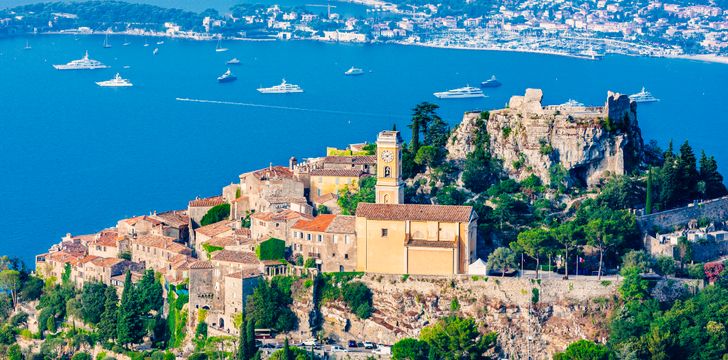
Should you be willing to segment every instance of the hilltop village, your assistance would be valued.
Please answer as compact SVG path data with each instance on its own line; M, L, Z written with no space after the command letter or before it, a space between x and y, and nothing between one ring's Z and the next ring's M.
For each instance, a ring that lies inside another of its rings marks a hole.
M6 271L26 272L23 268L1 259L0 286L14 296L11 304L23 318L1 328L21 340L15 352L62 358L84 348L101 356L101 347L93 342L58 340L92 333L105 349L120 356L158 352L158 358L290 358L309 358L302 349L308 347L312 357L337 356L409 359L444 358L448 347L426 336L448 337L445 327L468 333L466 354L541 358L584 345L601 354L627 350L649 355L652 348L635 346L639 332L605 346L620 320L627 322L648 298L667 308L723 290L723 260L728 250L728 194L714 159L703 153L698 163L687 141L678 152L643 143L637 119L637 104L625 95L609 92L603 106L543 105L543 91L528 88L523 96L513 96L505 109L467 113L452 131L437 115L435 104L423 103L414 108L411 143L407 145L397 129L379 131L373 143L352 144L344 149L328 148L320 156L247 171L212 197L190 199L187 208L120 219L115 226L87 235L68 234L35 260L35 274L26 274L19 289L6 286ZM713 339L718 354L724 342Z

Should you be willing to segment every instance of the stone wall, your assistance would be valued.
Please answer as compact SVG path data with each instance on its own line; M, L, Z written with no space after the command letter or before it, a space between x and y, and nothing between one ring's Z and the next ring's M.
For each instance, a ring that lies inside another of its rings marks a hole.
M656 228L664 229L671 228L675 226L684 226L691 220L695 219L706 218L716 221L721 221L728 218L728 196L721 198L705 201L692 206L669 210L648 215L638 216L637 221L644 232L651 232Z
M550 359L555 352L563 350L569 343L584 338L605 342L607 334L607 318L614 305L617 283L583 278L568 280L542 278L540 283L526 279L492 277L484 278L461 277L451 278L443 277L411 276L405 279L401 276L369 274L361 278L373 290L375 311L370 319L361 320L349 312L342 303L327 303L322 306L325 334L344 341L351 339L391 344L404 337L417 337L421 328L451 314L451 302L456 299L460 306L457 314L475 318L481 325L481 331L496 331L499 335L499 356L509 358ZM532 291L535 287L539 291L538 302L532 304ZM302 311L296 311L302 324L307 322L307 315Z

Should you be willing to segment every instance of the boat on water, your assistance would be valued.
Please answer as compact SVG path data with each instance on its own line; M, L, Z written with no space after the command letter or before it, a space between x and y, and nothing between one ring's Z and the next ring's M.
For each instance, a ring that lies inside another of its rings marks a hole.
M217 78L218 82L223 83L231 82L236 80L238 78L234 75L233 75L230 69L227 69L227 71Z
M119 73L116 73L115 77L113 79L105 81L96 82L97 85L103 87L131 87L134 85L127 79L125 79L121 77Z
M452 89L447 91L434 93L434 96L441 99L467 98L481 98L486 97L482 90L479 88L467 86L462 88Z
M108 39L108 34L106 34L103 44L103 47L106 48L110 48L112 47L109 42Z
M568 101L564 103L559 105L560 107L564 107L568 108L573 107L582 107L586 106L584 104L573 99L569 99Z
M164 41L162 40L156 42L157 45L160 45L164 44Z
M146 37L145 39L145 42L143 46L145 47L149 47L150 45L147 41Z
M258 88L257 91L264 94L274 94L295 93L302 93L303 89L297 85L287 83L285 79L283 79L281 84L274 86L266 88Z
M581 57L592 60L600 60L603 56L604 55L596 51L590 45L590 48L580 52L579 55Z
M641 91L638 93L634 93L636 94L629 95L630 100L631 100L637 103L659 102L660 100L652 95L650 92L646 91L645 87L642 87Z
M24 50L29 50L33 48L29 45L29 41L26 40L26 44L24 48Z
M496 78L495 75L492 75L491 78L485 81L481 82L481 87L486 88L493 88L498 87L502 85Z
M360 68L357 68L353 66L351 68L347 70L344 74L348 76L353 76L362 75L364 74L364 70Z
M226 62L226 64L231 65L236 65L240 64L240 60L236 58L232 58Z
M153 55L157 55L159 50L160 49L156 48L153 50Z
M58 65L53 65L54 68L58 70L86 70L105 69L110 67L106 65L97 60L89 59L88 51L87 51L82 59L74 60L66 64Z
M222 39L219 39L215 50L217 52L225 52L229 50L228 48L222 47L221 42Z
M124 42L123 44L122 42L122 46L127 46L131 44L125 37Z

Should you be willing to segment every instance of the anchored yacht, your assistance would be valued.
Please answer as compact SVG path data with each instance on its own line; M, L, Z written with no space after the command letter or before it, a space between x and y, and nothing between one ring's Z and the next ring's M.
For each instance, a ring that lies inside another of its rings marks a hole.
M237 77L233 75L230 69L227 69L227 71L217 78L218 82L223 83L235 81L237 78Z
M481 82L481 87L486 88L493 88L498 87L502 85L496 78L494 74L491 78L485 81Z
M645 87L642 87L641 91L640 92L635 94L629 95L630 100L634 101L638 103L659 102L660 100L652 95L650 92L646 91Z
M232 58L232 59L227 61L226 64L231 65L236 65L240 64L240 60L236 58Z
M221 43L221 39L219 39L219 40L216 47L216 52L225 52L229 50L228 48L222 47Z
M285 79L283 79L281 84L274 86L266 88L258 88L257 91L264 94L274 94L295 93L302 93L303 89L297 85L287 83Z
M105 65L99 61L95 60L89 58L88 51L87 51L82 59L74 60L66 64L58 65L53 65L54 68L58 70L87 70L102 69L109 68L109 66Z
M104 87L131 87L134 85L127 79L122 78L119 73L116 73L115 77L113 79L105 81L97 82L95 83L99 86Z
M350 76L352 76L363 75L364 73L363 69L352 66L350 69L345 72L345 75Z
M486 97L482 90L478 88L474 87L467 86L462 88L452 89L447 91L434 93L434 96L441 99L462 98L479 98Z

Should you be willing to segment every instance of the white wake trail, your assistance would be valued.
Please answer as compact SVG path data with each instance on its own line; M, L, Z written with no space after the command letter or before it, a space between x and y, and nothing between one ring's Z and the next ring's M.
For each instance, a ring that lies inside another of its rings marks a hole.
M200 99L184 98L176 97L175 101L211 104L227 105L240 106L273 109L295 111L299 111L345 115L350 115L374 117L395 117L395 115L380 114L374 113L352 112L334 110L305 108L284 106L251 103L227 101Z

